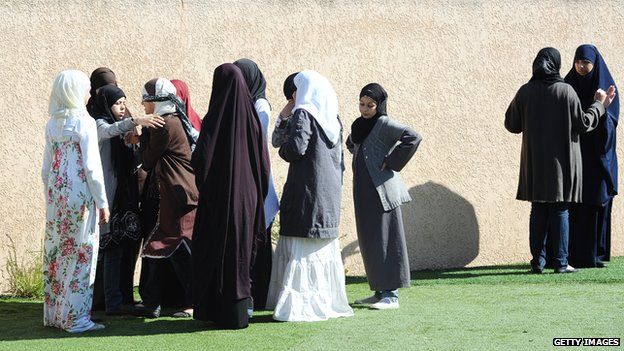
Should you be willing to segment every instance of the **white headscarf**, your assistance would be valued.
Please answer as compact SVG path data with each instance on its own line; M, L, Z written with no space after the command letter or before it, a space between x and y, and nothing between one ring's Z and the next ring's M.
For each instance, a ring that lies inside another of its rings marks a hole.
M331 84L324 76L313 70L304 70L297 74L294 79L295 86L297 87L295 105L292 112L298 109L304 109L312 115L323 130L325 134L333 145L339 144L340 140L341 126L338 117L338 103L336 94Z
M87 114L85 102L85 96L89 94L90 86L90 81L88 77L84 72L77 70L66 70L61 72L55 77L49 103L49 113L51 117L63 119L70 116Z
M171 94L176 95L176 89L174 85L168 79L162 78L157 78L155 85L155 92L153 96L160 97L166 97ZM172 101L168 100L167 101L155 102L154 114L161 116L167 114L176 112L176 106ZM144 85L142 92L143 96L150 96Z
M184 104L176 95L177 90L173 84L168 80L164 78L156 78L149 81L143 86L142 97L143 101L151 101L155 103L154 114L161 116L172 113L177 113L188 140L191 151L194 151L199 135L198 131L194 129L185 112L185 108ZM152 92L151 90L153 85L154 91ZM150 91L146 90L149 86Z

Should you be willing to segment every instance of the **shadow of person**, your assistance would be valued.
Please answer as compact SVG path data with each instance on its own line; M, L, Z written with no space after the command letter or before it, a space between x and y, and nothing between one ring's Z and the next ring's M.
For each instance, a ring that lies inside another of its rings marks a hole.
M0 341L52 339L81 338L93 338L111 336L129 336L175 334L188 334L201 331L217 332L221 330L216 324L186 319L176 319L168 317L151 320L129 316L120 316L112 317L104 316L102 322L106 328L98 331L72 334L54 327L45 327L42 322L43 310L43 302L39 301L8 299L0 302Z
M433 182L429 182L414 187L408 190L413 200L402 206L402 211L411 270L451 268L459 268L464 267L475 259L479 252L479 227L473 205L463 197L444 186Z

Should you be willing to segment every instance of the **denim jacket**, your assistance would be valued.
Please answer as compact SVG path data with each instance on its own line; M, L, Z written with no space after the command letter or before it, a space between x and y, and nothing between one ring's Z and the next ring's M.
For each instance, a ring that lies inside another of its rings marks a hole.
M288 175L284 185L280 207L280 235L285 236L311 238L337 238L339 233L341 194L342 190L342 178L344 169L342 147L342 140L336 145L331 145L320 126L311 114L302 109L298 109L290 119L290 125L286 140L279 149L279 154L282 159L289 163Z
M417 149L422 139L420 135L406 126L392 120L387 116L381 116L365 140L360 144L352 143L350 134L345 145L353 155L353 166L361 148L370 177L379 195L382 204L385 211L389 211L412 200L408 191L398 172L407 164Z

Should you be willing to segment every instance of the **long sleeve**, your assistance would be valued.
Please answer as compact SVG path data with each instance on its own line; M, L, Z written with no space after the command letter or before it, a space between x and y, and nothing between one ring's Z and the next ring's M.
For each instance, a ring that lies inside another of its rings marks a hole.
M609 112L604 116L603 125L593 132L600 134L600 137L596 139L601 142L596 146L598 151L600 152L601 158L605 157L609 151L615 148L616 140L616 129L617 125L614 123L614 119Z
M271 110L270 105L267 100L263 99L259 99L254 106L258 114L262 129L264 135L266 140L268 137L268 131L270 122L270 118Z
M167 125L163 127L155 129L145 130L141 136L141 148L140 146L142 161L142 168L147 171L152 169L167 149L169 142L169 135Z
M616 149L616 124L613 118L608 111L603 118L602 123L591 133L596 133L596 150L603 166L602 171L604 175L604 178L607 183L607 189L611 195L617 194L618 183L617 174L617 158L615 157Z
M505 127L510 133L518 134L522 132L522 119L520 111L518 104L519 104L518 98L519 92L511 102L505 114Z
M299 109L295 113L291 118L291 123L286 141L281 146L279 150L279 155L287 162L292 162L298 160L304 156L306 152L312 132L310 117L305 110Z
M284 119L278 118L277 123L276 121L275 127L272 134L272 140L271 140L273 147L277 148L281 147L286 140L288 130L290 126L290 118Z
M351 138L351 134L349 134L348 138L347 136L346 144L347 150L352 154L353 154L355 146Z
M261 124L262 132L262 140L260 153L262 161L261 168L263 199L265 199L268 193L270 174L270 158L268 152L267 140L268 138L268 132L270 121L271 108L267 100L263 99L260 99L254 104Z
M106 208L109 207L106 196L104 180L98 142L97 128L95 122L91 119L84 119L80 134L80 145L83 157L83 164L86 176L87 183L98 209Z
M387 167L397 172L401 171L413 156L422 140L422 136L408 127L406 127L399 139L399 143L389 155L387 155L384 161Z
M101 142L101 140L109 139L123 134L131 131L135 126L134 122L129 118L127 118L120 121L111 124L107 122L103 119L96 120L98 138Z
M44 192L45 197L47 201L47 186L49 174L51 167L53 156L51 145L48 134L47 128L46 127L45 140L45 145L43 157L43 161L41 175L43 186Z
M605 115L605 109L602 103L596 101L585 111L583 111L580 101L575 94L571 100L571 108L570 112L572 121L572 127L577 133L582 134L594 130L598 125L600 116Z

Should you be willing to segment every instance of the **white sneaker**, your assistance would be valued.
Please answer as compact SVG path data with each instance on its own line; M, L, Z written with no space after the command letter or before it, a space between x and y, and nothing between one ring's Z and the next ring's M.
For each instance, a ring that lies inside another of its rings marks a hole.
M357 300L353 303L356 305L373 304L378 302L381 300L375 295L374 295L367 298Z
M398 298L394 297L387 297L382 299L378 302L370 306L373 309L381 310L390 309L398 309L399 305Z

